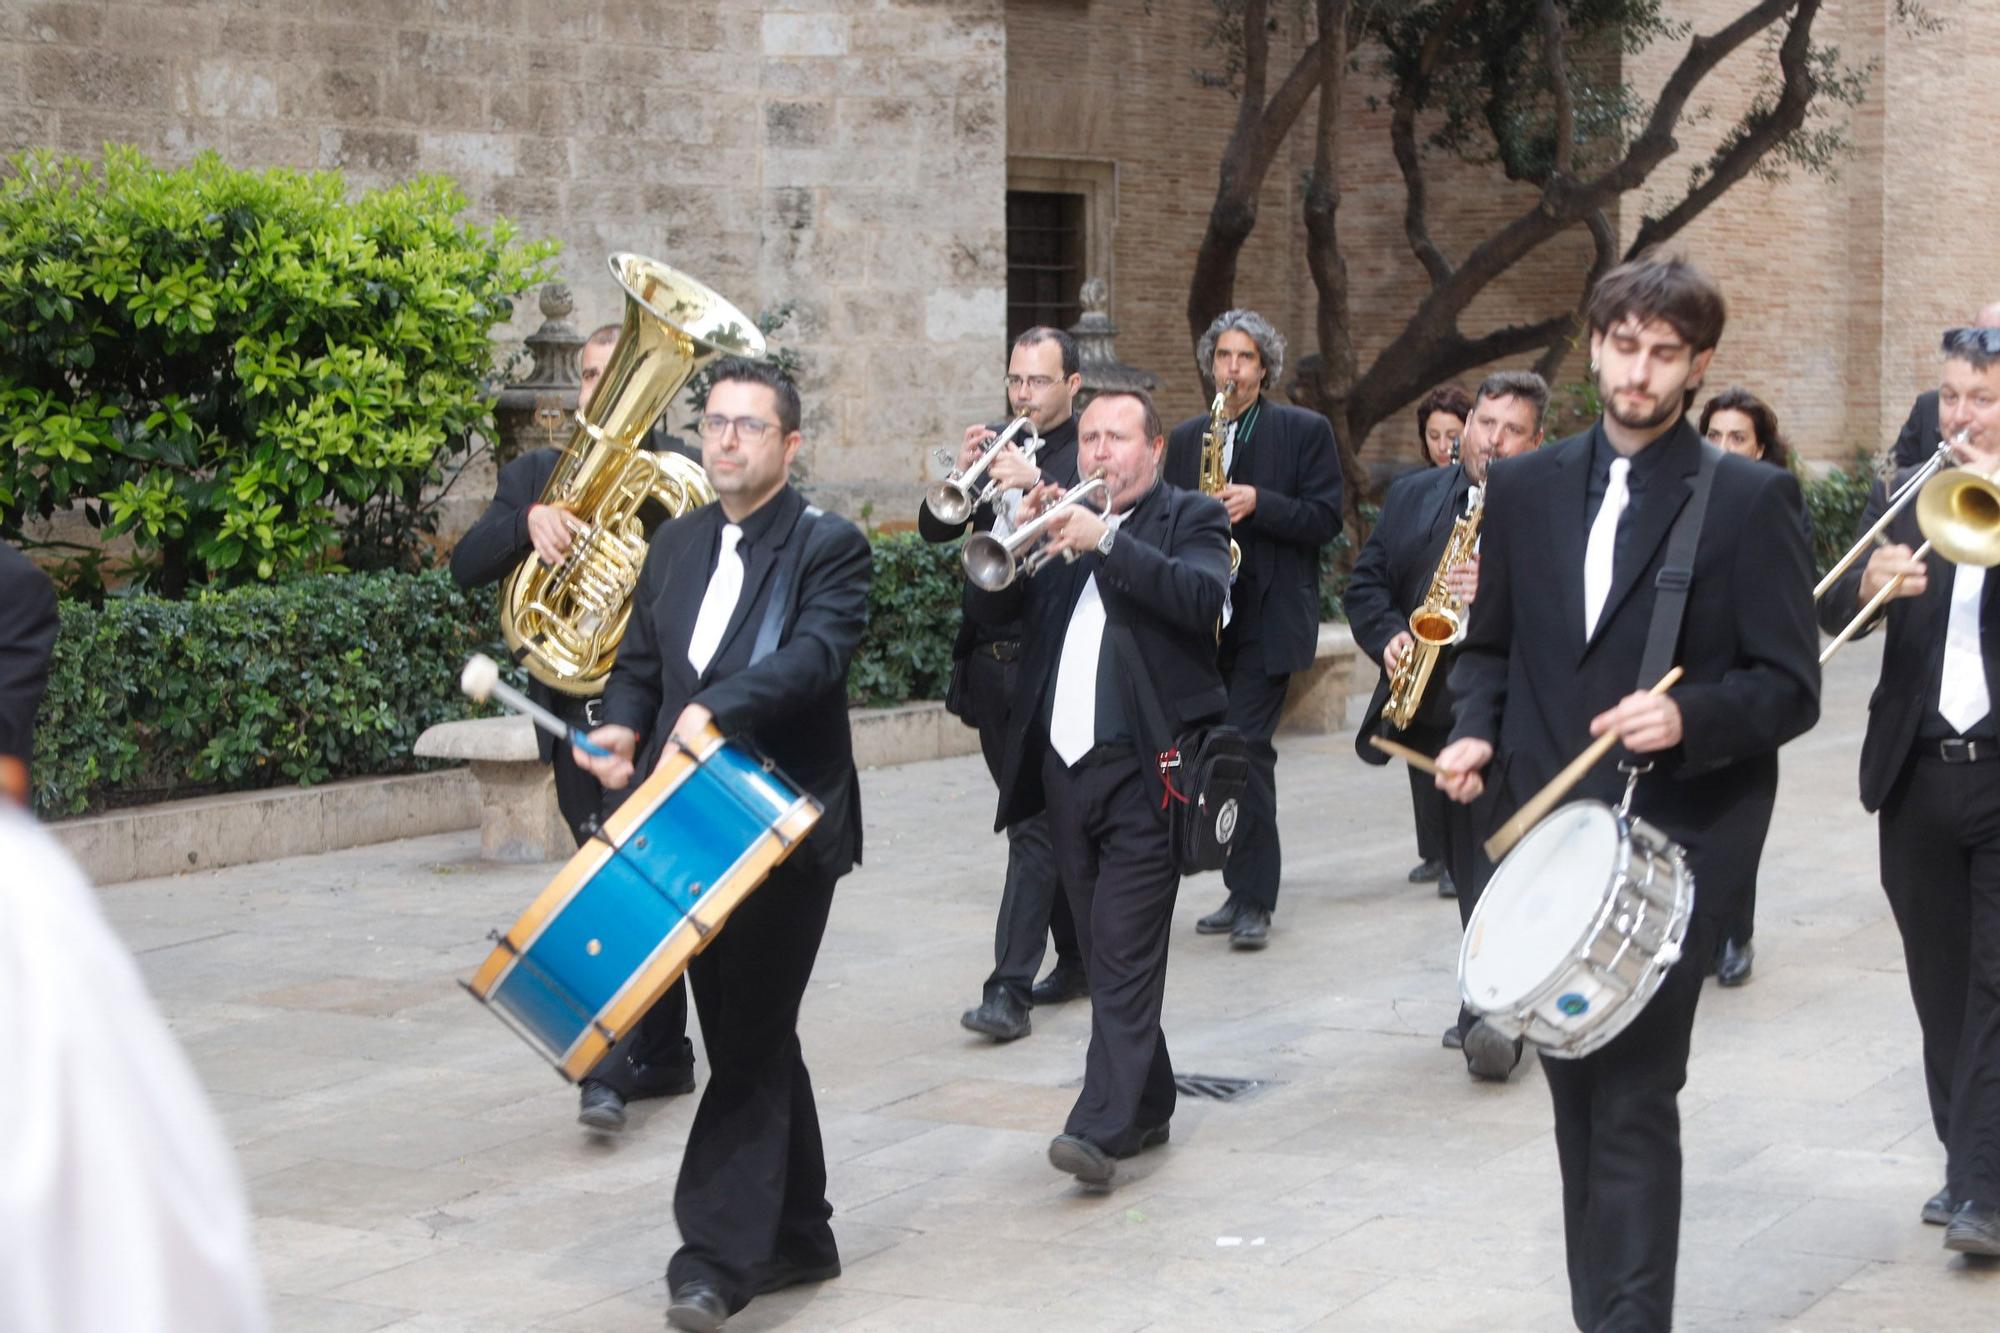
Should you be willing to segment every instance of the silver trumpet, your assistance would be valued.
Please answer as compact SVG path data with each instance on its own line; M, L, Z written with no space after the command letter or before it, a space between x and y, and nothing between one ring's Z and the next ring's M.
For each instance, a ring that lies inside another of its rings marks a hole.
M1099 497L1108 490L1101 470L1064 494L1060 500L1003 539L984 532L968 537L961 548L961 561L968 579L976 586L991 593L1010 586L1022 572L1032 577L1056 554L1039 545L1051 522L1058 514ZM1075 560L1075 551L1063 550L1064 560Z
M990 444L980 458L968 467L956 470L944 480L932 486L926 494L925 503L936 518L946 524L954 525L966 522L978 506L992 501L1002 489L998 480L992 481L982 488L977 487L978 479L1004 446L1024 429L1029 430L1031 438L1023 448L1024 455L1032 459L1041 445L1041 438L1034 432L1030 417L1023 415L1016 417Z

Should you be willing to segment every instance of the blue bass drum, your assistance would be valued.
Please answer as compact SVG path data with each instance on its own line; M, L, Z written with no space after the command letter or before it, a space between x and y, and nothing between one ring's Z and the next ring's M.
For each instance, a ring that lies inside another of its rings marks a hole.
M658 766L507 931L466 987L573 1082L585 1077L667 990L733 911L809 833L822 813L819 804L767 764L710 727L692 739L671 741Z

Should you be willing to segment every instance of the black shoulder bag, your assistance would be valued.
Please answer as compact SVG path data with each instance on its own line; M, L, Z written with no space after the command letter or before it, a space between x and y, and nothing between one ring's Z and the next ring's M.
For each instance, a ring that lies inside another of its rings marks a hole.
M1248 778L1247 744L1239 728L1219 723L1190 729L1177 735L1170 749L1153 757L1164 788L1162 800L1168 815L1170 847L1177 870L1183 875L1220 869L1226 861L1238 823L1239 803ZM1145 662L1127 625L1113 623L1112 628L1129 672L1140 672ZM1154 735L1171 735L1152 690L1140 687L1137 693Z

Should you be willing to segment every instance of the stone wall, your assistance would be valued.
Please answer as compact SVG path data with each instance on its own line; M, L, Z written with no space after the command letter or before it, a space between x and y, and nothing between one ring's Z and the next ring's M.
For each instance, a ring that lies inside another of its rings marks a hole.
M852 513L871 503L897 514L912 504L927 448L991 406L1004 333L1004 21L1002 0L514 0L112 0L64 3L0 0L0 151L41 144L92 155L105 140L133 143L171 164L212 148L240 167L338 168L355 188L441 171L461 183L477 222L506 214L528 235L559 238L581 329L616 318L623 304L603 265L607 253L633 249L687 270L750 312L790 299L800 310L783 338L805 357L806 466L821 500ZM534 327L531 300L509 334Z

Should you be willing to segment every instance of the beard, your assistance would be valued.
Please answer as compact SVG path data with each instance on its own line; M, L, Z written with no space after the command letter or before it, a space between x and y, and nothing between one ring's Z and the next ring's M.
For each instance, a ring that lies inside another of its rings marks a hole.
M1671 423L1684 412L1687 395L1685 384L1676 388L1673 392L1661 395L1651 412L1634 415L1620 409L1616 392L1600 382L1598 388L1605 415L1627 429L1638 431L1651 430Z

